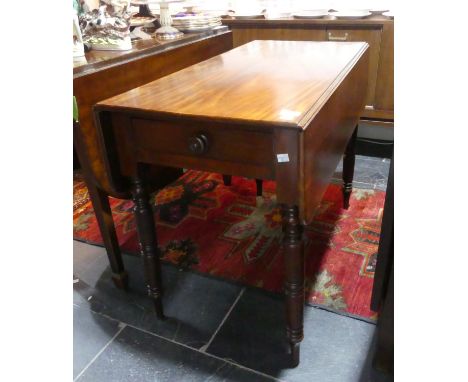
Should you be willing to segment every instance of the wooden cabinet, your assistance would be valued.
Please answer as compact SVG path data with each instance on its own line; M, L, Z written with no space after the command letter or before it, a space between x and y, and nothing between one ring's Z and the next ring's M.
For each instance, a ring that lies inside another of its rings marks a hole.
M233 42L234 48L254 40L279 40L302 41L326 41L326 30L322 28L318 29L306 29L302 28L298 29L268 28L257 28L254 27L250 28L236 28L233 34Z
M364 41L368 43L370 47L370 49L368 83L366 95L366 109L374 108L375 102L375 95L377 76L379 64L379 59L381 39L381 28L378 27L365 29L363 28L355 28L351 29L347 27L343 28L339 28L338 26L333 26L326 29L327 40L332 41Z
M227 19L222 22L231 28L233 35L233 42L234 48L254 40L285 40L308 41L366 41L370 47L368 82L366 94L366 105L362 115L365 118L375 120L393 120L393 20L297 20L293 19L271 20L262 19L254 20L233 20Z

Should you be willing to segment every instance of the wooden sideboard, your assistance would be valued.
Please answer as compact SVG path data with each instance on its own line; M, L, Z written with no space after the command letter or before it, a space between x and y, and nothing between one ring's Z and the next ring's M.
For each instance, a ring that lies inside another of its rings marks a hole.
M230 27L233 33L233 42L234 48L254 40L286 40L309 41L366 41L370 47L370 56L366 104L362 117L371 120L393 120L394 116L393 89L393 38L394 24L393 20L372 20L368 19L356 20L328 20L324 19L312 20L286 19L258 19L246 20L224 19L223 24Z

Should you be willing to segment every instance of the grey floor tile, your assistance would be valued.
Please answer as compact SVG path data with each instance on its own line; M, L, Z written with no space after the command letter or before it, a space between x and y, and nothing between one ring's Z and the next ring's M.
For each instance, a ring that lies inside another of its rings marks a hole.
M207 381L218 382L223 381L256 382L271 381L271 379L191 349L127 326L119 335L81 376L77 381L84 382L111 382L144 381L161 382Z
M356 155L353 183L354 187L361 188L365 188L378 189L384 191L386 190L390 165L390 160L386 158L379 158ZM342 162L341 160L333 176L334 181L341 181L342 177Z
M361 376L359 382L392 382L394 379L390 372L386 372L379 370L375 369L372 365L375 354L377 337L376 336L377 332L375 332L371 344L370 348L368 352L366 360L362 369Z
M375 325L315 308L306 307L304 321L305 337L301 345L301 364L296 368L289 368L288 347L285 334L285 318L284 305L282 300L264 294L263 292L249 289L243 295L213 341L207 352L222 358L228 358L240 364L286 381L299 381L346 382L359 381L361 373L371 341Z
M80 280L74 286L76 304L80 306L85 305L92 310L145 330L152 332L199 349L207 343L234 302L241 290L239 286L213 279L190 272L181 271L171 266L163 266L164 303L165 313L168 319L164 321L157 320L154 311L152 301L146 296L141 259L137 257L124 255L124 261L129 277L129 291L125 292L116 288L111 280L111 275L105 255L105 250L99 247L87 248L88 252L94 253L95 259L91 260L86 256L79 254L87 244L75 242L75 253L79 253L75 260L74 277ZM94 266L86 266L78 263L89 260Z
M88 309L83 309L74 305L73 318L73 377L75 378L83 369L113 337L117 333L119 329L117 321L111 320L92 312Z

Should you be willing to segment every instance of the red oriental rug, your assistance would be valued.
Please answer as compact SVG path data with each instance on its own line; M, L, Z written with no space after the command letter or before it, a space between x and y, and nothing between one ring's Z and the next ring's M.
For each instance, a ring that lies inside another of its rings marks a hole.
M232 186L225 187L220 174L195 171L188 171L178 180L154 195L154 208L157 224L158 236L162 259L183 268L226 279L278 293L282 293L283 277L283 261L280 249L281 228L279 211L276 205L275 182L264 181L263 197L256 197L255 181L239 177L233 177ZM349 210L342 209L341 185L330 183L313 222L305 228L306 246L306 303L341 313L373 320L377 315L369 308L373 281L385 193L377 190L353 189ZM102 240L84 182L74 178L74 239L102 246ZM111 204L119 242L123 253L138 254L137 236L132 212L133 202L111 198Z

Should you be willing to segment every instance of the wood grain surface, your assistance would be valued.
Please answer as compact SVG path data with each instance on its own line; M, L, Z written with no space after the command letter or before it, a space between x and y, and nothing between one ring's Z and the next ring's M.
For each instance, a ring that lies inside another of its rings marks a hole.
M147 111L155 113L207 118L229 121L233 120L295 127L306 127L310 121L368 47L368 43L358 42L265 41L254 41L237 48L137 88L98 103L99 108Z
M370 56L368 88L366 98L366 108L362 114L363 118L390 120L394 119L393 105L394 89L393 79L394 21L390 19L357 19L353 20L311 19L291 19L224 19L223 24L232 28L234 47L256 40L288 40L292 41L301 40L314 41L327 40L335 38L343 39L346 35L346 41L364 41L370 44Z
M92 65L75 73L73 84L73 92L78 104L80 125L79 131L82 136L83 145L81 157L89 162L90 172L90 178L96 185L110 194L117 197L123 197L122 192L116 193L111 189L107 172L104 166L104 160L102 151L98 144L96 128L93 119L92 107L100 101L167 75L184 68L232 49L232 32L226 32L210 35L206 33L194 34L188 40L176 41L164 45L164 50L155 42L153 48L137 49L139 53L135 56L136 52L125 53L107 52L103 56L108 57L118 56L119 61L103 62L96 67Z

